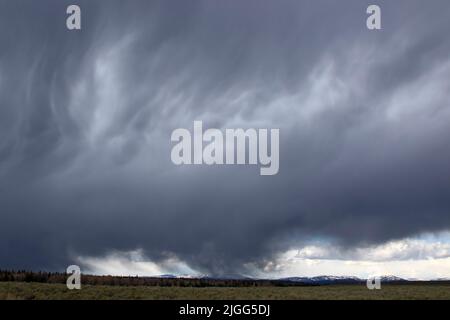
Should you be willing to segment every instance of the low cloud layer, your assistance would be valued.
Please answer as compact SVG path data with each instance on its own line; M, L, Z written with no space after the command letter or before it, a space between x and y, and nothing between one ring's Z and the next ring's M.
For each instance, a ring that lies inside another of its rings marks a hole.
M311 239L324 238L343 248L370 246L423 233L450 230L450 151L447 140L450 135L450 41L448 37L450 8L448 1L378 1L382 9L382 31L368 31L365 26L367 1L190 1L77 1L82 9L82 30L73 32L65 29L65 8L74 1L4 1L0 2L0 241L0 267L62 270L80 257L103 257L113 252L139 251L141 255L158 264L173 256L198 272L216 274L241 272L249 262L264 261L293 246L306 245ZM195 119L212 128L280 128L280 170L277 176L261 177L255 167L174 166L170 159L170 133L177 128L191 128Z
M279 253L268 259L245 263L241 269L240 275L257 278L279 278L295 276L317 276L322 275L355 276L362 278L378 275L394 275L409 279L419 279L423 280L448 278L448 271L450 267L450 232L433 234L424 234L417 237L391 241L383 244L358 247L340 247L325 241L318 241L305 245L298 249L293 248ZM96 257L78 257L77 262L85 267L85 272L97 274L137 275L146 276L165 275L169 274L187 277L197 277L206 275L191 268L184 262L170 255L156 263L144 256L141 249L129 252L112 252L104 256ZM234 273L227 276L236 276Z
M450 250L449 235L447 232L444 237L427 239L420 238L408 238L400 240L390 241L384 244L353 248L340 248L327 243L308 245L299 249L295 257L301 259L324 260L338 260L359 261L363 260L370 261L390 261L394 260L398 261L407 260L428 260L450 258Z
M309 244L299 249L292 248L263 263L247 266L252 270L257 270L255 275L264 276L270 275L275 278L299 275L307 276L328 275L368 277L378 275L396 275L406 279L418 279L422 280L437 279L449 279L448 272L450 265L450 259L449 232L433 234L424 234L417 237L391 241L383 244L357 247L351 247L343 248L323 241Z

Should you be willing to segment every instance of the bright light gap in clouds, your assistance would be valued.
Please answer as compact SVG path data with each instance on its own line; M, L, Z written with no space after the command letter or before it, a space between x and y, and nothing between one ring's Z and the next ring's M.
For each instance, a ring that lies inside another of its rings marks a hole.
M418 237L392 241L378 245L348 249L335 247L331 243L317 242L298 249L291 249L279 255L260 269L250 263L245 276L260 278L279 278L292 277L301 275L311 277L323 275L348 276L356 276L364 279L373 275L395 275L406 279L427 280L448 278L448 271L450 267L450 232L443 232L436 234L424 234ZM153 276L170 275L184 277L195 277L208 275L192 269L185 263L173 256L165 259L159 263L148 261L143 255L141 249L129 252L113 252L104 257L77 257L78 262L85 267L88 273L128 276ZM415 267L411 269L411 262Z

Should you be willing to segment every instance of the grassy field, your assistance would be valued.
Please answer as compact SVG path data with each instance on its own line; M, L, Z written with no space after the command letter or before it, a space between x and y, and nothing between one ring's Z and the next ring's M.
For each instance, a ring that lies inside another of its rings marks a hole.
M68 290L64 284L50 284L15 282L2 282L0 286L0 299L123 299L185 299L189 300L202 299L212 299L216 300L225 299L445 299L450 300L450 284L409 284L383 285L381 290L369 290L363 285L333 285L310 287L244 287L238 288L226 287L222 288L216 287L203 288L181 287L162 287L132 286L128 287L118 286L83 286L81 290Z

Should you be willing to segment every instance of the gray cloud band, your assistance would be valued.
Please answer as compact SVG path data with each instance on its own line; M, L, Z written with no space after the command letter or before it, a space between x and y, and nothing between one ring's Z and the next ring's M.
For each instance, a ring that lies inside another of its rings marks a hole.
M155 261L171 253L198 269L214 273L239 271L245 262L263 260L284 247L315 237L329 237L347 248L363 243L378 243L426 231L450 229L449 159L450 109L449 103L450 41L448 37L450 5L447 1L377 1L383 10L383 30L372 32L365 27L367 2L363 1L240 1L118 1L77 1L83 11L83 29L73 33L65 28L65 13L68 2L49 1L2 1L0 13L0 243L0 264L4 267L64 269L77 255L101 255L110 250L141 249ZM195 119L201 119L208 128L280 128L280 158L284 163L281 171L268 179L255 174L254 167L216 167L174 166L170 158L170 135L175 128L190 128Z

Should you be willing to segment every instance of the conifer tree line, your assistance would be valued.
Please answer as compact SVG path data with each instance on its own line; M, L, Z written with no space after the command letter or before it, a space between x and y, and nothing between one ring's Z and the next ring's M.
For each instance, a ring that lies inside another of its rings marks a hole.
M87 275L81 274L81 281L82 285L101 285L124 286L137 286L190 287L246 287L269 286L303 286L307 284L278 280L233 279L194 278L172 278L150 277L126 276L109 276ZM65 284L69 275L65 273L53 272L35 272L24 270L12 271L14 270L0 270L0 282L29 282Z

